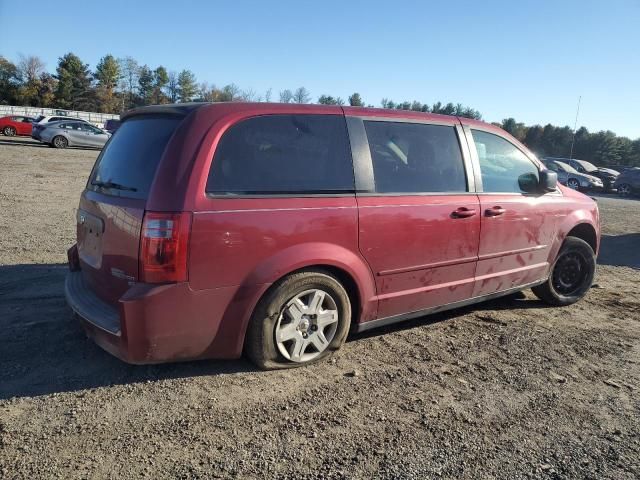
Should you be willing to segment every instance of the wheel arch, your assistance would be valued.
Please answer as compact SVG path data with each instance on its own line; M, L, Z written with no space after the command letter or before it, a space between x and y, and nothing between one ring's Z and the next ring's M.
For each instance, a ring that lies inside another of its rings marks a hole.
M220 328L222 332L228 332L234 337L234 353L239 355L243 348L250 319L262 299L283 279L292 274L304 271L324 271L336 277L345 288L352 304L352 312L351 325L376 318L377 306L375 280L367 263L360 255L342 246L323 243L297 245L284 250L264 260L248 275L236 294L237 301L232 301L230 307L224 316ZM229 339L226 333L221 337ZM218 347L212 346L212 351Z
M598 238L596 230L590 223L584 222L575 226L569 231L565 237L574 237L579 238L589 244L594 252L597 252L599 246L598 242Z

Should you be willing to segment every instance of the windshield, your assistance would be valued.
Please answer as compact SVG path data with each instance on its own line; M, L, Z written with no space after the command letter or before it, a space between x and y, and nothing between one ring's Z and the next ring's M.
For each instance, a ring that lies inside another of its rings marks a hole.
M578 172L574 168L567 164L562 162L556 162L556 164L563 168L566 172L571 173L577 174Z
M142 116L133 118L124 122L106 145L97 160L87 188L111 195L146 199L158 166L166 146L178 125L182 121L182 117L168 116Z
M576 162L580 164L587 172L590 172L597 171L597 167L589 162L588 161L580 160L576 160Z

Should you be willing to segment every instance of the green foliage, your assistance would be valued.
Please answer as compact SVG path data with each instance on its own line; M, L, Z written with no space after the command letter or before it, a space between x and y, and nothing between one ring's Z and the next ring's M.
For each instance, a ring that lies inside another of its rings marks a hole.
M55 76L44 71L44 62L35 56L20 56L17 65L0 55L0 103L99 111L113 113L141 105L191 101L195 98L202 101L218 102L225 101L270 101L271 89L263 97L250 90L242 90L234 83L218 88L204 82L198 85L192 71L170 72L162 65L152 70L147 64L141 67L133 57L115 59L110 53L101 58L93 72L72 52L59 58ZM513 118L507 118L496 124L525 144L539 156L573 157L587 160L599 165L623 164L640 166L640 140L617 136L611 131L590 132L584 127L579 128L574 135L570 126L558 127L550 124L527 126ZM481 112L461 104L436 102L431 105L415 100L396 102L389 98L383 98L380 103L383 108L452 115L482 120ZM305 87L299 87L294 91L286 89L279 92L280 103L311 103L311 95ZM340 97L322 94L316 103L328 105L344 105L345 101ZM350 106L366 106L359 93L355 92L347 98Z
M152 103L152 97L154 89L154 85L155 79L154 74L151 70L147 65L143 65L140 69L138 76L138 92L140 99L140 103L143 105L147 105Z
M351 106L360 107L364 107L365 105L359 93L355 92L357 93L354 93L348 97L349 105Z
M197 91L196 76L189 70L182 70L178 76L178 87L180 102L190 102L193 98Z
M498 125L522 142L540 157L550 156L555 157L571 157L590 161L597 165L631 165L640 166L640 138L633 141L626 137L619 137L610 131L602 131L591 134L584 126L575 131L575 138L571 128L567 126L559 127L548 124L544 126L536 125L528 127L521 123L516 122L512 117L504 120ZM573 141L573 151L571 151L572 139Z
M56 71L56 77L58 81L55 94L55 99L58 106L62 108L76 110L95 110L96 102L95 95L95 91L92 87L91 77L88 65L83 63L79 57L72 53L68 53L59 59Z
M167 103L167 99L163 92L169 82L169 75L165 67L159 66L154 70L153 75L153 103L158 104Z
M335 97L326 95L322 95L318 98L318 102L319 104L330 105L339 105L341 106L345 104L344 100L340 97Z
M98 84L108 90L112 91L116 88L121 77L120 65L113 55L108 54L102 57L96 67L96 70L94 76Z

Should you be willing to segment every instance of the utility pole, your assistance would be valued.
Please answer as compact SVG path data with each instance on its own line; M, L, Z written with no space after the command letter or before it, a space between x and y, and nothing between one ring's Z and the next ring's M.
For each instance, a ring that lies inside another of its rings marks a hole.
M575 120L572 138L570 153L569 159L572 159L573 151L574 147L575 137L579 112L581 100L581 96L579 96L577 107Z

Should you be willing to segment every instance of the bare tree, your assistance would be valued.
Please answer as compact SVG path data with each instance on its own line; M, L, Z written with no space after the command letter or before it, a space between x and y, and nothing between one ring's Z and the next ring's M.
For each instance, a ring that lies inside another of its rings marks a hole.
M24 83L32 84L38 81L39 77L45 72L45 63L39 57L32 55L26 56L20 53L17 67L19 75Z
M305 87L299 87L293 94L292 101L295 103L301 104L305 104L310 103L311 99L311 95Z
M168 75L168 80L166 88L167 90L167 94L172 104L177 102L179 92L178 75L175 71L171 71Z
M262 96L258 95L253 89L249 89L245 90L242 90L239 96L239 100L247 102L261 102L262 100Z
M128 56L117 60L119 61L120 71L122 75L120 85L121 90L126 91L129 101L129 105L130 107L134 105L134 93L137 86L140 72L140 67L138 63L134 58Z
M270 102L272 97L272 88L269 88L265 93L264 97L264 101L266 102Z
M290 89L286 89L282 91L281 90L279 95L280 99L280 103L291 103L293 99L293 94Z

